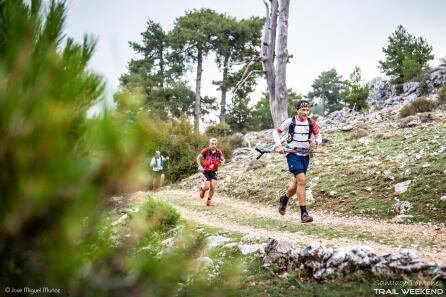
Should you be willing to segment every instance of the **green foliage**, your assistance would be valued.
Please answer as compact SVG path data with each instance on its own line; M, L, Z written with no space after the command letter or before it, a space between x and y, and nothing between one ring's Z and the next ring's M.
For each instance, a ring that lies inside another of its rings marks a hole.
M194 173L197 171L196 157L201 150L208 145L209 139L205 136L198 133L194 133L191 125L187 118L183 116L179 120L174 120L174 124L163 131L160 137L160 143L158 148L164 156L168 155L170 159L166 165L165 171L166 173L166 178L172 181L177 181ZM148 163L155 152L153 150L149 156Z
M252 118L251 121L251 130L258 131L273 128L273 122L271 114L268 96L268 93L262 93L262 97L256 104L253 109L251 113ZM298 101L302 99L302 95L297 93L291 88L289 88L287 96L288 104L288 115L292 116L296 114L296 108Z
M196 96L195 103L196 109L194 113L194 128L195 132L199 132L200 115L202 110L200 99L201 81L201 77L203 69L203 59L209 54L213 47L213 40L216 36L215 32L217 32L220 25L221 15L210 9L188 11L185 16L182 16L176 19L173 30L169 33L170 43L175 53L183 59L187 63L197 65L196 78Z
M186 69L187 63L201 66L204 58L212 51L216 53L216 62L223 71L223 81L214 82L222 92L222 104L226 107L226 92L240 81L244 72L254 70L255 75L251 75L245 83L238 86L244 97L252 91L261 66L259 62L247 65L241 69L233 72L233 66L258 56L263 19L258 17L240 20L221 14L209 9L188 11L184 16L177 18L174 28L169 32L164 31L161 25L151 20L147 21L147 30L141 34L143 43L129 42L131 48L143 58L131 60L128 65L128 72L120 76L120 85L123 92L144 94L149 110L166 119L174 117L179 117L183 114L190 116L194 115L194 103L197 96L181 78ZM200 113L201 117L216 109L216 98L204 96L200 98ZM225 116L225 108L221 111Z
M125 92L139 93L144 95L149 110L166 119L173 116L178 117L183 114L190 115L194 115L193 104L195 100L195 93L187 86L186 82L181 81L181 77L185 70L185 65L182 56L172 50L169 41L168 34L162 29L161 25L150 20L148 20L146 32L141 33L143 38L142 45L135 42L129 42L131 48L144 58L135 60L131 60L128 65L128 72L120 76L120 83L121 89Z
M44 11L40 1L31 1L31 6L18 1L0 1L0 99L0 189L2 205L0 209L0 256L1 262L0 285L18 288L44 286L61 289L61 295L84 296L171 296L175 295L204 296L227 296L233 292L223 281L233 279L232 275L223 273L212 281L202 280L191 272L194 259L203 253L203 241L191 236L178 248L169 253L155 255L143 250L129 255L127 247L135 242L131 238L119 246L113 244L108 216L110 208L109 197L118 192L134 190L143 174L140 167L147 150L153 151L165 137L159 130L165 131L170 127L143 110L140 104L142 97L120 94L118 109L114 114L107 111L99 118L87 119L87 111L103 94L102 78L86 70L95 44L86 37L81 45L69 39L63 44L63 27L65 16L65 3L51 1ZM162 205L151 208L156 210L154 217L163 214L163 225L172 226L178 219L177 214ZM135 235L130 227L133 237L152 239L158 235L141 232ZM176 130L183 129L179 124Z
M313 90L309 92L308 97L314 99L319 98L321 101L323 116L327 111L330 112L337 110L341 108L341 95L344 91L345 86L344 81L341 80L342 76L338 75L337 71L333 67L331 70L323 72L315 80L312 85Z
M362 85L361 82L362 80L360 68L356 65L354 70L350 76L350 80L346 81L345 84L346 85L345 92L341 95L342 99L346 102L349 107L356 110L360 110L367 107L367 98L369 93L367 85Z
M410 81L419 76L423 73L423 65L413 57L404 57L401 70L402 70L402 80L405 82Z
M0 147L0 165L3 169L0 178L0 190L2 197L0 240L4 243L0 246L0 256L3 268L0 279L10 285L35 285L59 283L67 288L73 281L80 267L88 262L85 256L88 241L97 230L96 224L100 219L98 213L104 198L112 193L128 176L122 173L124 168L132 168L138 155L132 146L125 148L119 133L119 123L106 116L100 120L87 120L86 111L102 93L103 85L100 77L85 70L95 44L85 37L83 44L77 44L69 39L62 45L62 28L65 8L63 3L51 2L44 15L37 0L30 7L18 1L2 1L0 5L2 43L0 66L4 80L0 85ZM95 140L85 138L94 126L102 126L102 133L95 135ZM98 250L103 247L98 241ZM88 152L93 148L96 154Z
M228 113L226 119L226 121L230 126L232 130L244 133L250 130L251 112L252 108L248 106L250 99L246 97L234 97L232 103L229 107Z
M253 109L251 113L252 115L252 124L253 122L252 130L258 131L273 128L273 122L269 104L268 93L262 93L262 97L260 99L256 104Z
M422 71L428 67L427 62L433 59L435 55L432 55L432 47L427 44L426 40L421 37L415 37L406 31L406 29L401 25L399 25L396 31L389 36L387 47L382 49L385 55L385 60L379 62L379 66L383 71L387 75L392 79L394 83L402 83L407 81L422 74Z
M169 34L169 39L170 43L176 52L184 58L186 62L195 63L207 55L213 47L212 42L214 36L220 26L221 15L210 9L188 11L185 15L177 18L173 29Z
M246 146L246 143L243 135L239 134L233 134L235 135L231 135L223 137L222 140L224 142L228 142L231 148L230 151L231 155L227 154L225 155L230 156L226 158L230 159L228 158L232 157L232 151L233 149Z
M235 89L231 104L229 106L227 114L226 121L231 127L233 131L244 133L252 129L253 124L252 109L249 105L251 99L249 96L254 90L256 86L256 76L252 75L244 78L246 71L257 70L261 69L260 63L256 63L251 66L245 66L253 69L250 70L243 68L229 77L229 81L236 83L238 83L243 79L243 86Z
M433 110L437 107L437 105L434 101L426 99L425 97L419 97L410 103L404 106L400 111L400 117L403 118L418 113L425 112L429 112Z
M179 221L180 217L179 213L171 206L164 202L153 199L149 199L142 207L144 213L149 222L156 225L162 228L171 229L177 225Z
M242 92L247 93L252 92L252 86L260 73L261 65L259 61L254 62L260 54L261 35L261 31L264 22L262 18L256 17L252 17L248 19L243 19L239 21L231 17L224 15L220 15L220 26L217 28L216 35L213 41L213 49L216 54L216 61L223 74L221 81L213 81L213 84L217 85L221 91L221 101L220 105L224 107L220 113L220 120L225 119L226 113L226 91L232 88L242 89ZM240 83L249 72L250 74L248 83ZM244 64L241 70L233 71L234 65L239 65Z
M230 136L226 136L226 137L219 138L219 142L218 147L222 152L223 153L227 163L228 162L232 159L232 152L235 147L234 146L234 139L236 144L236 141L240 141L239 140Z
M218 137L225 136L231 134L231 130L229 124L225 123L219 123L217 124L211 125L207 127L205 133L210 136Z
M158 127L151 139L156 143L156 147L152 146L147 153L143 162L145 171L149 171L149 163L156 150L159 150L163 156L169 156L169 160L166 163L164 168L166 179L174 182L180 180L197 172L196 158L201 151L203 149L209 145L209 139L217 134L210 134L204 135L193 132L192 126L187 117L183 116L178 119L172 119L172 123L160 119L156 120L151 118L152 125ZM240 139L235 136L218 136L218 146L222 151L226 159L230 160L232 156L232 150L240 143Z

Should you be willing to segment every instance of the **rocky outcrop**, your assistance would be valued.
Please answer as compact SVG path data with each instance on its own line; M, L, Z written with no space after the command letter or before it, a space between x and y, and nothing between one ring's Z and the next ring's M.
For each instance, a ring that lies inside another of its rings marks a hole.
M443 65L433 69L427 74L427 78L421 82L408 82L401 85L395 85L391 84L386 80L378 77L374 79L368 84L369 88L369 96L367 100L368 105L371 109L382 108L405 102L409 102L424 94L433 94L437 92L440 87L446 85L446 66Z
M369 271L379 277L393 277L413 273L420 273L426 276L441 280L446 280L446 267L439 266L435 263L427 263L420 260L413 251L402 250L381 256L376 255L369 246L355 246L335 249L323 247L318 243L312 243L301 249L296 249L293 244L287 241L283 242L273 238L270 238L265 248L265 255L263 259L263 266L279 272L300 270L310 276L317 280L322 280L340 277L360 270Z
M445 85L446 85L446 65L442 65L438 67L433 69L429 72L429 77L426 81L425 83L427 88L427 91L430 93L435 92L441 87Z

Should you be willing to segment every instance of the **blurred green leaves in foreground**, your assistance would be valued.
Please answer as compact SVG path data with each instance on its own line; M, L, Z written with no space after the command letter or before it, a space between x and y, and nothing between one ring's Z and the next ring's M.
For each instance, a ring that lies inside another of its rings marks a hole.
M205 279L193 278L189 268L192 259L201 252L203 243L188 232L184 231L184 245L163 255L132 251L132 245L148 240L154 246L159 243L154 240L178 224L174 211L170 209L167 226L156 211L139 219L134 218L140 227L132 229L134 239L123 245L113 244L107 215L111 207L109 199L114 193L135 190L146 179L144 161L148 154L160 145L157 141L163 139L157 122L147 114L129 111L140 108L133 97L128 97L132 104L121 103L117 113L106 112L99 118L87 118L87 111L103 94L104 85L101 77L87 70L87 64L94 50L95 42L86 36L80 45L63 35L66 3L53 1L43 6L40 1L0 0L0 254L1 264L0 287L45 287L59 288L64 295L79 296L170 296L175 295L226 296L231 293L218 284L214 290ZM164 228L154 228L161 223ZM154 203L149 209L158 208Z

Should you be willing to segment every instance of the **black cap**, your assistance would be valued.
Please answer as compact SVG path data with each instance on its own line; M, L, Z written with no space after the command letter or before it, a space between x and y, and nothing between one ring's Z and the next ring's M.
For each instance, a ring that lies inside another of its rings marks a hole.
M307 100L303 100L305 99L301 100L297 103L296 107L298 110L302 108L303 107L310 107L310 102Z

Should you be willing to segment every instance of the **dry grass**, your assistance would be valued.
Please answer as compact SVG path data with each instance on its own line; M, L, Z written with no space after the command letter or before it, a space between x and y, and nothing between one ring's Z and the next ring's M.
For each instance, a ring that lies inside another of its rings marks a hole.
M437 103L424 97L419 97L410 103L404 106L400 111L400 117L403 118L423 112L428 112L432 111L437 107Z
M439 90L438 92L439 100L440 104L446 104L446 86L442 86Z

